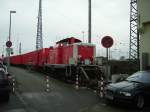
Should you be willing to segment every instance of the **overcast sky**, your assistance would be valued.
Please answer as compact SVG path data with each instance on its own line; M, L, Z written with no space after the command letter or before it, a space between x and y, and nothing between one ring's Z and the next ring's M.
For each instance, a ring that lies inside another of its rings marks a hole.
M48 47L54 45L56 41L64 38L73 36L79 39L83 40L83 36L82 32L85 31L84 42L88 41L87 40L88 22L88 0L43 0L43 41L44 47ZM103 36L108 35L112 36L114 38L115 44L110 51L113 53L113 57L125 55L126 57L129 47L129 18L130 0L92 0L92 43L96 44L97 51L97 55L105 55L105 49L100 45L100 41ZM8 38L9 20L9 11L14 9L17 13L12 15L12 34L11 39L13 43L14 53L18 55L18 50L19 42L23 43L22 44L22 52L24 53L30 51L35 50L36 37L37 25L37 20L39 0L0 0L0 54L3 50L3 46Z

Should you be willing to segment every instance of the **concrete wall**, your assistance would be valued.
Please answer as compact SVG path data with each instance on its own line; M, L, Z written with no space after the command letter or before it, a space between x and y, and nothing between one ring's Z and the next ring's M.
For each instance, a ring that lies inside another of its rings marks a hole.
M150 0L138 0L138 27L140 35L140 54L141 60L140 58L141 64L141 69L143 68L144 70L146 66L150 66ZM143 52L144 54L142 57ZM145 56L145 53L147 55ZM144 58L146 57L147 57L148 58ZM148 63L145 63L146 62Z

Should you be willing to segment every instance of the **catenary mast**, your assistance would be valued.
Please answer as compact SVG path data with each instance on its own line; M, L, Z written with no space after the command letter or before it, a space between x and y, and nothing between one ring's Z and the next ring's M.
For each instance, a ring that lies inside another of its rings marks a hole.
M36 44L36 50L42 49L43 47L43 40L42 27L42 0L39 0L39 8L38 17L37 30Z
M130 43L129 54L129 58L132 59L139 59L139 40L138 25L138 16L137 12L138 14L137 5L137 0L131 0L130 5Z

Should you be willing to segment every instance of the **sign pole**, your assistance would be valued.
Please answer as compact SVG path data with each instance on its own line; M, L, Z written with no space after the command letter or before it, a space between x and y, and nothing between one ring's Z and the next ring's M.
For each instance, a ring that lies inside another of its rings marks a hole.
M108 66L108 60L109 62L108 53L108 48L106 48L106 76L107 74L106 78L107 76L107 81L109 81L109 77Z
M11 41L7 41L6 43L7 49L7 66L9 70L10 64L10 58L11 48L10 47L12 46L12 42Z
M8 46L8 70L10 66L10 48Z
M106 48L106 54L107 62L108 64L108 58L109 60L108 55L108 48Z
M112 47L113 43L114 43L113 38L109 36L106 36L102 38L101 43L106 49L106 66L105 64L106 70L106 78L108 82L109 80L110 75L109 70L109 62L108 64L110 56L110 52L108 51L110 51L110 47Z

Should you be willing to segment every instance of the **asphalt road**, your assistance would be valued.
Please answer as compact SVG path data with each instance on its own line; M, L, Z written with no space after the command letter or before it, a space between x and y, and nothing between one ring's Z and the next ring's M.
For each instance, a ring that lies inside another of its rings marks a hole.
M80 88L79 90L75 90L74 85L67 84L65 83L52 78L50 78L50 92L47 93L45 90L46 90L46 83L44 74L36 72L30 72L25 69L13 67L9 70L12 75L15 75L16 79L17 87L15 94L11 94L10 102L6 103L0 103L0 112L149 112L150 108L148 107L144 108L144 110L140 110L140 111L133 108L129 108L125 106L113 105L111 104L107 105L104 101L100 100L96 93L92 91L94 90Z

